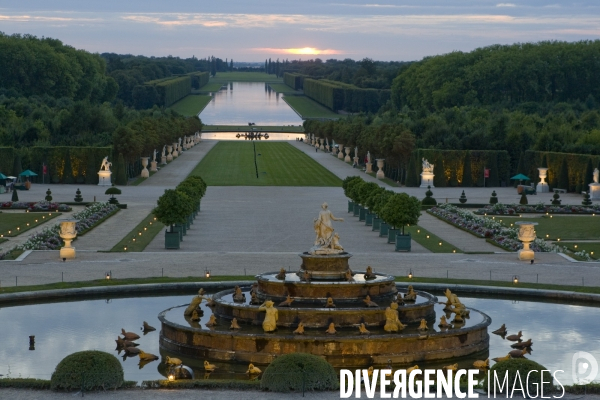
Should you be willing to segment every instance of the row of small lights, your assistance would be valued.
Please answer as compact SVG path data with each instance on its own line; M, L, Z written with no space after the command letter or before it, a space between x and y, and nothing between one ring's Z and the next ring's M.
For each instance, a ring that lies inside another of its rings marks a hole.
M138 233L138 237L141 237L144 232L147 231L148 227L152 225L154 220L155 222L158 219L155 217L154 216L153 221L152 221L149 222L148 226L143 227L143 230L140 230ZM128 248L127 244L125 244L122 250L126 252ZM132 242L136 242L136 236L134 236L131 240Z
M442 247L443 243L441 240L438 244L439 244L440 247L441 245ZM430 239L430 235L426 235L426 239ZM456 249L452 249L454 250L451 252L456 253ZM417 231L417 233L421 233L419 228Z
M12 230L8 230L7 236L8 234L9 236L12 232ZM0 234L0 238L3 238L4 236L4 234ZM38 219L35 219L34 223L38 223ZM30 225L30 223L26 223L26 226L29 227ZM20 227L17 227L16 230L19 231L20 231ZM45 219L45 215L42 215L42 219ZM50 216L53 214L51 213L47 214ZM30 210L25 211L28 213L29 211Z
M513 285L514 284L518 284L519 282L519 277L518 275L514 275L512 278ZM408 279L412 279L411 280L414 278L414 274L412 270L413 269L410 269L408 275Z

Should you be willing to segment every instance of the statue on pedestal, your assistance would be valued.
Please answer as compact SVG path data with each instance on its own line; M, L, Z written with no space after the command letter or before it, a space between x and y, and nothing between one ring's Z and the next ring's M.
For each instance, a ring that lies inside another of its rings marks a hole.
M264 332L271 332L277 330L278 311L274 306L274 302L270 300L266 300L259 308L259 311L266 311L265 318L262 325Z
M108 156L105 156L103 160L101 166L100 171L110 171L110 167L112 166L112 163L108 161Z
M598 168L595 168L593 174L593 179L594 183L598 184L599 182L599 175L600 173Z
M426 172L433 173L434 165L429 163L425 158L422 158L422 172Z
M155 148L153 152L153 158L152 156L151 162L155 162L156 160L156 158L157 152Z
M322 209L319 213L318 217L314 219L314 228L316 235L315 243L310 252L312 254L337 254L343 252L343 248L339 243L339 235L335 233L332 225L332 221L339 221L343 222L344 218L336 218L328 208L327 202L322 204Z

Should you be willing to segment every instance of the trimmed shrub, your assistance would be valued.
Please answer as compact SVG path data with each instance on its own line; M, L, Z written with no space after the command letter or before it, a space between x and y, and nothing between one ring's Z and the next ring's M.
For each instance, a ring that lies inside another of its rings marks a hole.
M74 199L75 202L82 202L83 200L83 198L82 198L80 189L78 188L76 192L76 195Z
M19 201L18 194L16 189L13 189L11 200L13 202L17 202Z
M46 192L45 200L49 202L51 202L53 198L51 194L51 190L49 188Z
M545 367L531 360L523 358L511 359L497 363L491 368L488 376L493 377L495 373L501 383L508 372L508 383L502 393L508 393L512 392L513 388L519 393L523 394L520 390L525 390L524 394L528 394L533 397L539 397L543 380L543 391L545 395L551 393L554 388L552 376ZM493 394L493 386L494 382L490 382L490 388ZM542 370L547 370L542 377ZM483 387L487 387L487 382L484 382ZM537 371L530 374L530 371Z
M522 205L526 205L528 204L527 195L523 192L521 195L521 197L519 203Z
M590 199L590 195L588 190L584 195L583 198L582 205L588 206L592 205L592 201Z
M459 199L459 201L462 205L463 204L467 202L467 200L464 190L463 190L461 195Z
M428 190L426 192L426 197L421 201L422 205L429 206L433 206L437 205L437 201L432 196L433 194L430 186L428 186Z
M493 191L489 201L489 204L497 204L498 202L498 200L497 195L495 191ZM526 202L525 204L527 204Z
M263 374L261 381L261 389L277 392L327 390L334 390L339 388L339 381L336 373L333 367L326 361L322 358L311 354L301 353L291 353L276 358L266 369Z
M73 172L73 168L72 166L70 152L67 150L65 157L63 175L63 183L68 184L72 184L74 183Z
M115 389L121 387L124 382L124 373L121 365L118 359L111 354L99 351L91 350L73 353L64 358L57 366L51 378L51 389L56 390L80 390Z
M563 158L560 168L558 176L558 188L563 189L570 191L568 169L567 160Z
M439 155L435 158L434 171L434 177L433 182L435 187L447 187L447 180L446 173L443 156Z
M552 205L560 205L561 203L559 192L555 191L553 196Z

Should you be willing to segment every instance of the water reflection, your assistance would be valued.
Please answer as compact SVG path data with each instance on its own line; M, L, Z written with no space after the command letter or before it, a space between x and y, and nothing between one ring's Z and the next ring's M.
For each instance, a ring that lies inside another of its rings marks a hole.
M249 122L259 125L271 125L275 126L288 125L293 125L297 126L302 124L302 120L294 110L289 107L280 94L272 90L266 83L250 82L231 82L213 94L213 98L200 114L202 122L209 125L242 125L247 126Z
M15 377L28 377L48 379L59 361L67 355L77 351L95 349L115 354L115 340L123 327L127 331L138 333L141 337L137 342L144 352L164 356L168 355L159 350L159 335L160 325L156 315L168 308L189 303L192 294L157 297L114 298L109 303L105 299L26 305L0 308L0 375ZM460 296L466 306L482 310L492 318L490 332L505 323L511 335L523 331L523 340L533 339L533 353L527 357L552 370L565 370L557 376L563 384L571 384L571 360L575 351L587 351L600 360L600 338L597 334L597 322L600 317L600 308L528 301L513 302L510 298L502 299L476 298ZM165 366L156 360L139 368L139 357L128 357L122 362L126 379L139 381L164 378ZM210 378L237 377L241 379L249 379L243 374L248 365L216 363L220 368ZM490 333L489 357L503 357L511 350L510 342ZM460 368L468 368L473 362L473 358L419 365L423 367L436 367L458 362ZM191 360L177 355L193 368L197 377L203 378L202 360ZM141 328L144 320L159 330L144 335ZM29 351L29 338L35 334L35 350ZM435 331L442 312L436 305L436 322L433 326ZM212 311L205 309L203 318L209 317ZM188 324L182 315L176 314L183 324ZM198 326L204 327L203 319ZM255 329L248 326L249 331Z
M242 141L247 140L243 132L202 132L201 136L203 140L204 139L217 140L235 140ZM267 132L269 137L265 140L264 133L259 140L278 141L290 141L300 139L304 139L305 135L304 133L278 132Z

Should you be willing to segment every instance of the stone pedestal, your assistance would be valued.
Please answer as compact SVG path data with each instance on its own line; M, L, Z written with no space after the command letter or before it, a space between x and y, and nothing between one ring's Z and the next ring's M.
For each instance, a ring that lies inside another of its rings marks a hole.
M149 178L149 172L147 168L149 159L149 157L141 157L141 160L143 168L140 174L141 178Z
M344 159L345 162L351 162L352 160L350 156L351 147L345 147L345 153L346 155Z
M530 249L530 243L536 239L535 225L539 223L524 221L519 221L514 224L519 226L518 239L523 242L523 249L519 250L518 253L519 260L527 261L534 260L534 251Z
M434 181L434 174L430 172L424 172L420 174L422 179L421 183L420 188L426 188L429 186L434 189L433 179Z
M545 193L549 192L549 187L548 183L545 182L547 175L548 168L538 168L540 181L536 186L536 192L541 193Z
M593 200L600 200L600 183L590 183L589 186L590 199Z
M156 172L158 171L157 167L158 163L155 161L153 161L150 163L151 165L150 171L152 172Z
M98 172L99 180L98 186L110 186L112 185L111 181L111 177L112 173L111 171L102 170Z
M167 163L167 156L161 156L161 165L166 165Z
M173 158L177 158L179 156L178 143L173 143L173 149L172 156Z
M343 160L344 158L344 152L343 150L344 148L342 144L339 144L339 151L337 156L339 160L340 159Z
M166 161L171 162L173 159L172 153L173 147L174 146L168 145L167 148L167 152Z
M378 170L376 174L376 178L380 179L385 178L385 175L383 171L384 163L384 159L376 159Z
M353 159L354 165L358 166L359 164L359 159L356 155Z
M374 172L372 170L372 163L366 163L366 173L370 173Z
M79 221L75 219L65 219L60 221L60 236L63 240L65 242L65 246L60 249L60 259L74 259L76 255L75 248L71 246L71 242L74 240L77 235L76 228L76 223Z

